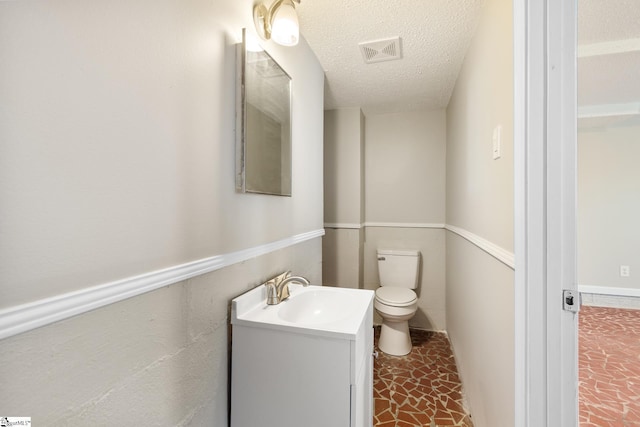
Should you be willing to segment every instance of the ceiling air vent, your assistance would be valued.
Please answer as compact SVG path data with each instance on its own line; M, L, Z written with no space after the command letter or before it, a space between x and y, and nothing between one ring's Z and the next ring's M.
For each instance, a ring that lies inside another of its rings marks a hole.
M394 38L358 43L365 63L373 63L401 59L402 55L399 36Z

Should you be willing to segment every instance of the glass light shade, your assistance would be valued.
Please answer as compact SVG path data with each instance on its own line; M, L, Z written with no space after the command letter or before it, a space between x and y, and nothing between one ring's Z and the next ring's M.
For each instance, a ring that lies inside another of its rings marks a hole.
M254 36L252 34L246 33L245 34L245 43L247 51L254 52L261 52L264 50L260 44L258 39Z
M286 46L293 46L297 44L299 39L299 29L298 18L293 5L290 1L285 1L274 12L271 27L271 37L278 44Z

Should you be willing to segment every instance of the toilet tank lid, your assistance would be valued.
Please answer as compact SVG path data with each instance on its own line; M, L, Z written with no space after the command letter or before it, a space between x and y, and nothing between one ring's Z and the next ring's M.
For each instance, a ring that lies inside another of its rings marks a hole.
M419 256L420 252L417 250L406 250L408 249L402 250L380 249L378 249L377 252L378 255L385 255L406 256Z

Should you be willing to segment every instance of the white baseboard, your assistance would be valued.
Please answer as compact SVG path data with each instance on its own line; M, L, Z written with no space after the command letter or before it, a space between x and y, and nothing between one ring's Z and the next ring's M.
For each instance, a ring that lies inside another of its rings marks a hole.
M582 299L582 304L588 306L610 307L615 308L640 309L640 289L611 287L603 286L580 285L578 286Z
M628 288L624 288L603 286L579 285L578 287L580 292L583 293L604 295L617 296L621 296L636 297L640 298L640 289Z
M6 338L111 304L210 272L316 238L324 235L324 229L320 229L292 236L278 241L239 251L215 256L179 265L68 293L18 306L11 307L0 311L0 339Z

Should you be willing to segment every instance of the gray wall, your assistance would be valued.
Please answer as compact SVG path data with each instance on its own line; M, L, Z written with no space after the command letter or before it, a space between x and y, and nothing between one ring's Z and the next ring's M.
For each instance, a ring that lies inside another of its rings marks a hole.
M405 248L420 250L423 256L419 288L419 310L410 323L417 328L445 330L444 251L445 163L446 123L444 110L404 112L363 116L358 108L325 111L325 219L327 230L323 245L323 276L327 284L374 289L379 286L376 248L394 249Z
M602 293L619 294L621 289L627 294L640 296L640 227L636 224L640 214L640 169L638 165L640 158L640 124L624 123L603 127L579 129L578 136L578 281L581 286L597 287ZM631 273L629 277L620 277L620 265L628 265Z
M445 168L446 122L444 110L432 110L366 116L365 168L366 174L366 194L365 201L367 222L415 223L443 223L445 219Z
M446 241L446 306L447 328L476 427L512 427L514 423L514 273L512 268L494 258L486 248L492 245L513 253L513 110L512 13L511 2L507 0L487 0L477 33L466 57L447 111L447 224L478 237L487 244L477 246L448 230ZM497 124L502 126L502 158L493 161L492 133Z
M325 192L324 219L326 223L341 224L360 224L364 217L363 207L364 193L364 141L365 137L364 116L359 108L344 108L346 109L328 110L324 112L324 154L325 158L324 167L324 188Z
M363 288L363 269L362 265L364 232L362 226L364 218L364 116L358 107L324 111L324 192L325 196L324 211L326 234L323 240L323 276L324 284L338 287Z
M1 2L0 7L0 90L3 99L0 111L0 278L0 320L22 308L46 305L136 276L201 260L248 250L323 229L322 134L323 71L304 39L295 49L268 44L270 53L293 78L293 198L240 194L234 191L235 46L243 27L253 28L252 2L162 1L88 2L72 1ZM116 415L134 425L227 425L228 300L288 267L321 283L321 241L317 238L252 259L0 341L1 402L4 413L31 417L35 425L99 425Z
M133 425L150 426L226 426L228 417L229 353L229 300L259 284L267 278L286 269L301 273L316 283L321 283L321 239L310 241L166 287L0 341L0 375L4 385L0 393L3 411L16 416L30 416L34 425L49 426L101 426L116 418Z
M365 169L365 212L366 222L364 265L364 275L365 288L374 289L379 286L376 249L416 249L421 251L422 257L421 273L417 292L419 296L418 311L410 321L412 326L435 330L446 330L445 308L444 253L445 183L446 119L444 110L430 110L366 116Z

